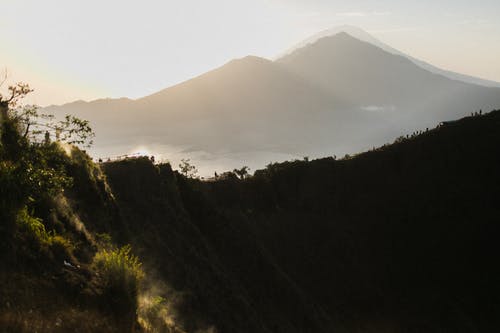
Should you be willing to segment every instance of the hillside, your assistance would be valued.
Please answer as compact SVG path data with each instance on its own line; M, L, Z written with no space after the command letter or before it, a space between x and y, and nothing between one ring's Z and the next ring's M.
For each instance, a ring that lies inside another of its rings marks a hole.
M168 332L388 332L442 331L491 332L498 327L500 291L495 279L498 274L498 204L499 174L500 110L485 115L465 118L352 157L337 160L332 158L271 164L251 177L240 180L230 172L208 182L186 178L166 164L155 165L147 158L130 159L96 165L82 152L75 150L68 156L54 145L42 146L48 165L69 175L73 185L52 196L36 192L26 198L11 191L31 184L18 182L12 167L16 165L15 144L2 129L0 174L2 206L1 251L0 327L6 332L64 332L71 330L83 332L140 331L156 328ZM129 287L111 290L98 259L104 250L131 244L133 254L139 256L145 276L137 289L139 325ZM46 236L31 227L43 223Z
M323 159L310 162L300 161L272 165L245 181L228 180L205 184L205 191L214 204L236 221L244 221L253 227L260 239L286 273L348 331L375 332L451 331L470 332L489 332L498 327L500 291L495 282L499 272L496 262L499 250L496 240L499 233L497 199L500 180L497 172L500 159L498 154L500 115L498 111L483 117L462 119L425 133L345 160Z

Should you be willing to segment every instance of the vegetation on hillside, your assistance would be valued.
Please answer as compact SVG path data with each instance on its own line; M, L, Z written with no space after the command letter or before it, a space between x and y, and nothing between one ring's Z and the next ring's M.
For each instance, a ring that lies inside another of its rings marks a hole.
M188 160L182 161L180 173L172 170L169 164L154 164L150 158L143 157L103 163L96 166L87 154L74 145L64 144L60 126L87 142L92 135L87 122L78 120L73 127L58 123L59 138L55 132L39 132L37 119L49 119L20 107L20 98L30 91L29 86L14 86L7 97L0 97L0 329L7 332L493 332L499 325L500 290L495 279L499 274L497 237L500 211L496 199L500 188L498 147L500 145L500 111L447 123L435 129L396 140L395 143L342 159L330 158L309 161L308 159L271 164L250 176L246 166L204 182L196 177L196 169Z
M74 145L90 145L93 134L88 122L72 116L66 116L64 120L55 123L51 117L39 114L35 107L20 107L20 100L32 90L25 84L9 87L10 96L0 96L1 117L0 122L0 282L3 286L0 291L0 331L5 332L65 332L72 330L87 332L99 332L151 331L138 325L138 298L144 273L139 259L128 245L117 248L110 237L105 243L95 230L95 224L82 222L77 207L86 195L94 202L112 204L112 197L99 169L84 152ZM171 324L162 331L170 332Z

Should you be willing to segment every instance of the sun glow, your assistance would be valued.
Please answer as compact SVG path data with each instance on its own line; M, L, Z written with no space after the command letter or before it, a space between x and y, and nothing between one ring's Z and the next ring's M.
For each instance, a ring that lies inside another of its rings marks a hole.
M149 149L143 146L140 146L130 151L128 155L133 156L150 156L154 155Z

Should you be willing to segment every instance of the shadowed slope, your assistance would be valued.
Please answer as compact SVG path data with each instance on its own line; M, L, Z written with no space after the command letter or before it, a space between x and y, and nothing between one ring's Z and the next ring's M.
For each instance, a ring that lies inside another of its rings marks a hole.
M345 160L322 159L310 162L298 161L271 165L246 181L225 180L204 184L205 191L219 209L233 218L233 223L249 223L279 265L301 289L310 294L346 332L376 332L490 332L498 329L500 290L496 281L500 272L497 263L500 249L497 240L500 233L498 197L500 185L498 147L500 143L500 110L482 117L462 119L416 137Z
M495 332L499 328L500 299L498 255L500 166L500 111L446 123L434 130L343 160L326 158L309 162L304 160L272 164L248 178L240 179L230 173L207 182L186 178L173 171L168 164L155 165L146 157L95 165L80 150L74 150L71 157L57 153L74 185L55 198L45 196L37 200L31 215L48 230L56 230L60 241L39 247L29 233L20 228L13 235L5 232L12 221L2 220L0 245L7 250L0 253L1 304L0 329L8 332L131 331L136 325L136 312L119 312L115 306L125 295L102 293L106 289L93 262L94 255L105 238L117 245L130 243L142 262L149 286L168 301L168 316L181 331L196 332L205 329L227 332ZM16 181L5 170L12 160L2 158L2 190ZM56 238L52 231L46 238Z

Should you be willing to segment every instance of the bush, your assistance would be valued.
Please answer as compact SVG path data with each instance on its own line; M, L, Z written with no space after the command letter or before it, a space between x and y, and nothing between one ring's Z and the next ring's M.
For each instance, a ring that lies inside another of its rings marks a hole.
M72 243L67 239L59 235L53 234L49 236L49 243L51 251L54 257L59 260L63 259L64 260L73 259L73 253L74 247Z
M47 232L42 219L32 216L28 211L27 206L17 212L16 221L18 236L26 241L30 244L32 249L39 250L50 250L54 258L58 260L67 260L72 258L73 246L69 240L60 235L58 235L53 231Z
M113 310L116 314L126 314L131 315L136 313L138 303L137 299L140 283L144 275L141 264L138 258L131 253L131 247L128 245L118 249L104 249L97 252L94 258L93 264L99 275L103 289L103 295L112 302Z
M28 209L25 207L19 211L16 217L16 223L18 227L20 234L24 236L30 240L36 243L38 246L49 245L50 241L50 236L47 232L43 223L41 219L32 216L28 213Z

